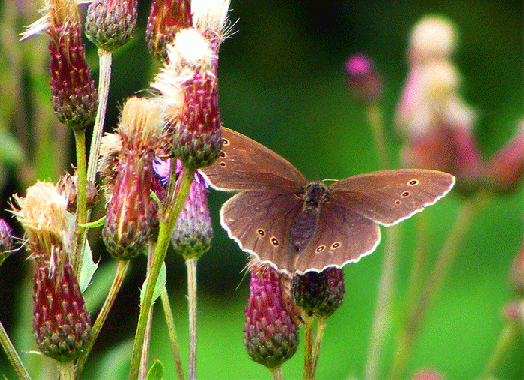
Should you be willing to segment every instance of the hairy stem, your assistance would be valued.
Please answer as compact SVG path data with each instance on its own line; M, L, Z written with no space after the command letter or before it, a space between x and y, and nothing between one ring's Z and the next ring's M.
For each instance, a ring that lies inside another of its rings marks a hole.
M19 379L27 380L31 379L17 352L10 339L3 325L0 320L0 343L3 348Z
M272 379L275 380L281 380L285 379L283 377L282 367L280 366L277 367L269 369L272 375Z
M198 258L185 259L187 270L188 303L189 323L189 367L188 376L190 380L196 380L196 368L197 334L197 283L196 278L197 274L196 271Z
M322 317L317 317L317 327L316 334L313 347L312 358L312 371L311 369L312 374L311 378L314 379L315 377L318 360L320 349L324 334L326 326L326 318Z
M176 331L173 317L169 301L166 285L165 284L160 295L165 315L166 323L168 330L169 338L173 355L175 366L177 373L178 380L184 380L184 372L182 366Z
M192 182L195 170L183 167L179 180L176 179L176 165L172 164L171 167L170 181L168 187L168 196L163 216L160 221L159 231L153 264L150 274L147 276L143 300L140 306L140 310L133 348L133 354L129 376L129 380L137 380L140 361L147 322L148 311L151 306L154 289L163 262L165 258L170 241L171 235L177 218L184 205L185 200L189 192L190 186Z

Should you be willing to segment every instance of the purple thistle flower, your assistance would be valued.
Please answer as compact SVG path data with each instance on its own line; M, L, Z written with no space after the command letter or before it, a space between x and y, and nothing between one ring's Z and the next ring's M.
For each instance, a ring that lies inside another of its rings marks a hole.
M368 102L378 100L381 96L383 92L383 86L382 81L373 63L370 58L363 54L357 54L348 58L346 62L346 71L351 95L358 101Z
M248 355L255 361L269 368L279 367L296 353L299 341L297 325L294 320L295 318L287 307L283 292L280 276L269 264L252 263L249 268L251 273L250 292L248 300L248 305L245 310L246 320L244 327L244 342Z

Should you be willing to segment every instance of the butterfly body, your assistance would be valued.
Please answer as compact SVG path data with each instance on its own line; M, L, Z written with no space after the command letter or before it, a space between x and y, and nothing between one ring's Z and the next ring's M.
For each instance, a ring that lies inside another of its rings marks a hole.
M443 197L454 185L454 176L436 171L409 169L382 171L345 178L327 186L321 181L308 183L302 174L292 165L280 156L249 138L231 130L223 128L223 150L216 163L200 171L212 187L221 190L238 192L223 205L220 212L222 225L243 250L255 255L263 262L271 263L277 270L292 274L296 272L320 271L328 267L340 267L373 252L380 240L380 225L389 226L407 218Z

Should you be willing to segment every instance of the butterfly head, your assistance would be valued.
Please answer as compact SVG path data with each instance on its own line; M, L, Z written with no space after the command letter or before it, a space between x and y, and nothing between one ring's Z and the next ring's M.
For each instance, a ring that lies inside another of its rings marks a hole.
M313 182L309 183L303 187L303 191L302 198L304 202L304 206L312 208L317 208L321 204L329 200L330 190L321 182Z

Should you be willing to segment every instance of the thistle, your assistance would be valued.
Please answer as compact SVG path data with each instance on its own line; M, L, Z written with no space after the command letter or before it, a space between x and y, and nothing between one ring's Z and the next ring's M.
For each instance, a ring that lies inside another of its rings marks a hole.
M331 267L319 272L308 272L304 274L295 274L292 279L291 284L291 296L297 306L303 310L308 316L329 317L334 313L342 303L345 295L345 287L343 270L338 268Z
M187 0L153 0L151 3L150 13L148 18L146 30L146 40L149 48L152 53L160 62L168 62L168 56L166 47L174 41L176 33L182 29L188 28L192 25L191 10L191 1Z
M181 254L185 259L198 258L210 248L213 235L213 231L207 198L207 185L202 177L200 173L196 172L183 208L180 213L175 224L171 238L172 245L176 253ZM155 173L160 179L165 187L169 181L169 177L171 160L165 161L157 159L153 165L153 169ZM176 172L178 175L182 169L182 163L178 159L176 162L177 167Z
M294 355L298 346L298 329L293 316L287 307L283 297L280 276L269 264L252 263L249 268L251 273L250 292L248 300L248 305L245 310L246 320L244 327L244 344L251 359L271 369L280 366Z
M49 41L52 105L56 115L63 124L77 130L82 130L95 119L97 105L97 93L95 84L91 77L91 71L86 61L84 45L82 41L82 34L77 2L73 0L48 0L46 6L47 14L25 33L24 38L38 32L38 28L47 30Z
M34 297L33 329L37 345L42 352L60 362L70 362L79 356L89 340L91 329L91 321L80 290L77 277L72 267L69 256L70 239L68 234L67 217L67 200L65 196L59 193L57 187L53 184L45 182L39 182L27 189L27 194L25 198L15 197L16 206L13 211L24 228L27 238L27 247L35 264L34 279Z
M86 36L99 47L107 51L114 51L124 45L133 38L135 31L138 12L137 13L138 0L94 0L88 7L86 19Z
M130 98L124 106L119 127L119 133L122 143L122 149L118 156L118 164L110 201L108 207L102 235L109 252L117 259L131 259L144 250L153 230L157 223L157 214L158 206L156 202L151 196L151 192L155 189L154 184L155 180L152 169L155 149L162 126L159 116L160 112L157 102L146 99Z
M11 227L6 223L4 219L0 219L0 266L10 254L14 247L14 241Z
M221 1L213 8L192 9L193 15L191 23L194 27L183 29L177 33L172 43L166 47L168 60L166 64L155 78L151 87L159 92L160 97L165 104L166 136L166 149L171 157L179 158L186 167L194 169L212 164L221 151L221 121L218 106L217 68L219 46L224 37L228 1ZM182 24L189 24L184 15L180 15Z
M363 102L370 102L378 100L381 96L383 92L382 80L377 71L373 62L364 54L357 54L348 58L346 62L346 71L350 93L355 100Z

